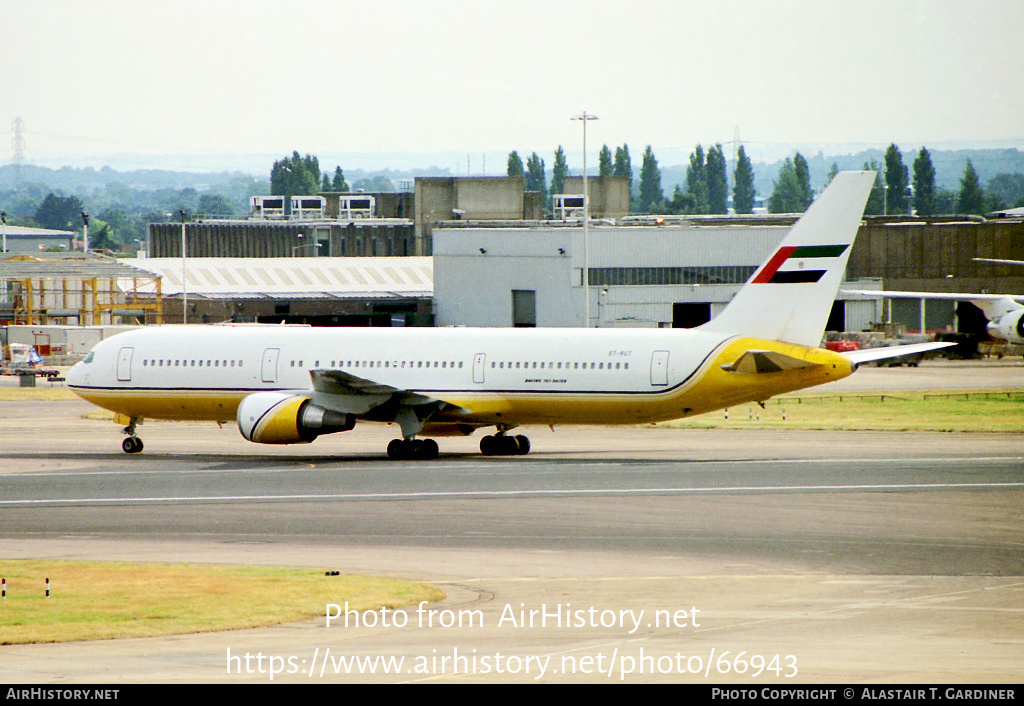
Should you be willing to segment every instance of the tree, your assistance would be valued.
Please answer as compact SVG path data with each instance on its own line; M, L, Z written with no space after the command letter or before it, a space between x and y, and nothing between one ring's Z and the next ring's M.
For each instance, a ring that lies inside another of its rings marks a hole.
M749 214L753 212L754 201L756 196L756 190L754 184L754 176L751 163L742 145L738 149L736 168L734 174L734 189L733 194L734 212L738 214Z
M694 203L692 195L683 191L680 185L676 183L671 201L667 204L667 212L674 214L689 214L693 212L694 207Z
M825 186L828 186L831 182L839 173L839 169L837 163L833 162L828 174L826 180Z
M957 202L957 212L961 214L972 214L979 215L984 212L984 193L981 187L979 177L971 162L968 158L960 184L960 190Z
M863 169L866 171L874 171L876 176L865 206L864 215L882 215L884 208L884 192L882 187L881 168L873 158L869 163L865 163Z
M913 165L914 205L917 216L934 216L937 212L935 172L930 155L925 147L921 147Z
M621 147L616 148L613 170L613 176L625 176L632 180L633 175L631 165L631 160L628 149L628 144Z
M526 177L525 190L529 191L540 192L542 200L546 200L546 178L544 161L534 152L527 161L526 166Z
M514 149L509 155L507 161L507 176L513 177L518 176L524 176L524 168L523 161Z
M198 212L205 215L218 216L229 216L234 215L235 211L230 202L224 197L218 194L205 194L200 197L198 204Z
M349 191L349 187L344 176L342 168L338 165L335 170L331 186L331 190L344 193Z
M613 159L611 151L607 145L604 145L599 154L599 176L604 177L613 175L614 171Z
M708 189L706 171L705 156L702 146L698 144L690 156L686 176L686 193L690 195L693 203L693 214L704 214L708 212Z
M905 214L909 212L908 171L903 163L901 152L893 142L885 153L885 181L886 185L885 200L885 214Z
M564 185L565 179L568 174L568 167L563 149L560 145L555 152L552 176L551 189L551 194L563 194L565 189Z
M1000 173L990 179L987 183L985 189L986 193L997 197L1005 204L1017 204L1024 196L1024 174L1016 173L1012 174Z
M709 150L705 166L705 173L707 182L708 214L728 214L728 186L726 170L726 162L722 146L718 144Z
M286 212L290 212L290 201L292 196L301 195L308 195L317 193L321 185L321 177L318 160L315 156L307 155L302 158L296 150L292 156L275 162L271 171L271 194L285 196L285 204Z
M664 199L661 183L661 174L651 146L648 145L643 156L640 178L639 193L639 208L642 212L651 213L662 207Z
M35 213L34 220L40 227L49 229L78 232L83 226L82 213L85 209L83 203L76 197L72 196L66 197L57 195L53 193L49 193L40 204Z
M327 192L331 191L331 181L328 175L324 172L322 179L320 190L323 192Z
M773 192L768 201L768 209L770 213L802 213L803 195L800 182L793 161L787 157L779 171L778 176L774 184Z
M796 212L803 212L809 207L813 200L813 192L810 185L809 167L805 158L798 152L794 156L793 163L793 167L799 189L799 202L801 206Z
M628 149L628 146L624 144L621 148L616 148L613 170L613 176L626 177L630 196L630 207L632 210L633 198L632 184L633 174L631 164L631 160Z
M382 193L393 192L395 189L393 182L387 177L381 174L371 177L367 177L360 179L354 183L353 188L357 191L362 191L372 193Z

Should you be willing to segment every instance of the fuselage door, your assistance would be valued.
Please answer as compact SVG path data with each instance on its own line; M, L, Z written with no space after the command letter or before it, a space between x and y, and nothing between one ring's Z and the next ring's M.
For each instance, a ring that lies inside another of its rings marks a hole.
M651 386L664 386L668 385L668 367L669 351L654 351L652 355L651 366Z
M473 377L474 383L483 383L485 380L485 369L486 355L482 353L479 353L474 356Z
M122 347L119 351L117 362L117 381L131 381L131 368L133 353L133 347Z
M264 351L262 359L262 381L266 383L276 383L278 360L280 349L274 348L269 348Z

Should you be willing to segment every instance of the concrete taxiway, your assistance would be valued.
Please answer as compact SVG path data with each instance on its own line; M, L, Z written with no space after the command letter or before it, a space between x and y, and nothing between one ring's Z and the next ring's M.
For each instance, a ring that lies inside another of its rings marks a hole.
M485 459L475 452L476 439L442 439L442 459L425 464L387 462L381 453L392 430L368 425L305 447L269 448L249 445L229 426L149 423L140 429L147 450L135 457L121 454L116 426L82 416L92 408L79 402L7 403L0 412L5 432L0 458L0 532L4 556L294 565L432 581L447 593L442 604L392 615L389 625L327 626L324 617L274 628L153 639L4 647L1 671L9 683L254 682L683 682L758 685L817 682L1020 682L1024 651L1024 434L855 433L607 428L530 429L534 451L523 459ZM1024 365L1009 360L999 365L865 370L841 383L877 387L956 378L951 387L1024 387Z

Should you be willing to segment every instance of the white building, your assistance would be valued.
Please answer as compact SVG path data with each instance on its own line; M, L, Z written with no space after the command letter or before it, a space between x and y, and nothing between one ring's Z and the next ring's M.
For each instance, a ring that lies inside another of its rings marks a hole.
M759 220L751 224L725 225L723 219L681 219L668 224L652 219L649 224L623 225L590 225L586 249L582 227L547 224L499 227L445 223L434 229L434 309L436 325L577 327L585 325L586 309L584 296L589 296L590 327L691 327L715 317L790 230L792 217L772 225ZM849 302L839 307L835 327L858 331L876 317L873 303ZM586 261L589 268L589 290L585 293L582 280Z

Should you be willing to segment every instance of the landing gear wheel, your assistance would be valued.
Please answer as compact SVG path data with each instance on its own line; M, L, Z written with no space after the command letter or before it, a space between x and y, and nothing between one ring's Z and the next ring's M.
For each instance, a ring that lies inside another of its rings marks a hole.
M125 453L129 454L133 454L141 452L144 446L142 441L140 438L133 436L128 436L122 443L122 448Z
M432 460L438 458L439 450L437 443L432 439L417 440L413 439L395 439L388 443L387 454L390 460Z
M516 435L515 439L517 447L516 455L525 455L529 453L531 447L529 439L523 435Z
M489 435L482 438L480 444L480 449L482 454L488 456L499 456L526 455L530 450L530 443L528 438L521 435L509 436L503 433L496 435Z
M423 460L432 460L438 458L439 452L438 444L435 440L427 438L429 439L417 440L415 452L416 457Z

